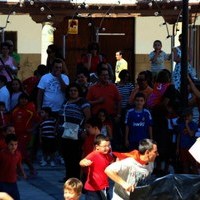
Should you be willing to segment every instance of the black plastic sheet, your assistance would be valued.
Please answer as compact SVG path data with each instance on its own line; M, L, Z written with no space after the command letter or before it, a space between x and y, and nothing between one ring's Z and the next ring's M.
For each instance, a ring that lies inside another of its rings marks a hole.
M182 174L171 174L160 178L158 178L148 185L144 186L136 187L135 191L130 195L130 200L200 200L200 175Z

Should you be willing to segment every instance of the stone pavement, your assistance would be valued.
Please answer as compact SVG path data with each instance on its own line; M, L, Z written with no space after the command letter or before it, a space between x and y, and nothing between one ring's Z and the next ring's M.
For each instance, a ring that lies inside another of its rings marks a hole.
M53 167L48 166L42 167L39 166L41 165L35 164L34 165L37 171L37 175L34 177L25 180L22 178L17 182L20 194L21 200L63 200L63 183L60 183L59 181L60 179L61 181L64 176L65 172L64 171L64 166L60 165ZM81 200L84 200L84 196L82 196Z

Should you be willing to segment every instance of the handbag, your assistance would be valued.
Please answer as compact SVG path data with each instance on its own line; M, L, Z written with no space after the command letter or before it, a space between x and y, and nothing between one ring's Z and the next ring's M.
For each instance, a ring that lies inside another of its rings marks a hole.
M65 110L67 103L64 108L64 122L62 126L64 129L62 136L62 138L76 140L80 139L79 138L79 133L80 125L81 123L82 125L83 119L80 124L72 123L73 122L67 122L66 119Z

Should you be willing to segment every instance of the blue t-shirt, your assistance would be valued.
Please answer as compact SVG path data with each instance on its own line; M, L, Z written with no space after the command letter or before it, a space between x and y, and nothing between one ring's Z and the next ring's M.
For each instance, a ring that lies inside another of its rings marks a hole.
M194 136L190 136L186 128L185 123L184 121L184 123L180 123L179 125L180 135L181 133L180 140L180 148L188 149L194 144L196 140L195 135ZM195 122L191 121L189 124L189 126L191 130L196 132L198 130L198 126Z
M153 125L152 124L152 118L151 114L148 109L144 109L141 111L136 111L133 107L133 109L128 110L125 121L125 124L129 126L129 142L138 142L142 139L149 138L149 126Z

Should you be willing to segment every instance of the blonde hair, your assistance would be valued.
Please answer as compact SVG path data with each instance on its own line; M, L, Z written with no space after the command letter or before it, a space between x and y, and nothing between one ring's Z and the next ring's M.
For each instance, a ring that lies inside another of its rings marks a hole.
M82 182L78 179L76 178L70 178L65 182L64 186L64 190L72 190L76 193L78 194L76 195L81 195L82 190L83 186Z

